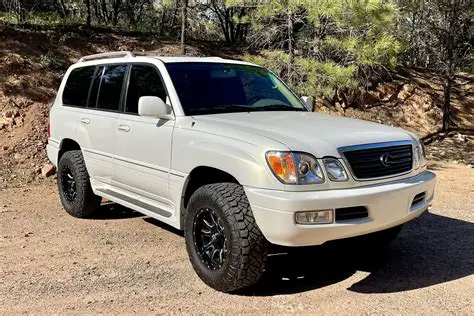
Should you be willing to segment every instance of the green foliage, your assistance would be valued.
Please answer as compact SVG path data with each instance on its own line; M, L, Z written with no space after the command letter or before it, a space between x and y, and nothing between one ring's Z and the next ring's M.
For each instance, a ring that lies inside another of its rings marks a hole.
M9 23L11 23L12 24L17 22L17 18L15 14L8 12L0 12L0 22Z
M398 9L392 1L374 0L361 1L355 0L336 0L332 1L314 0L271 0L257 5L255 12L249 17L252 23L254 33L250 38L256 39L253 44L257 47L268 49L276 48L280 51L262 53L260 57L254 58L247 55L246 59L269 67L293 85L298 92L313 96L317 95L332 98L337 89L352 88L366 85L369 80L383 69L396 67L397 56L402 47L394 35L397 19Z
M68 24L81 23L83 22L81 18L72 16L65 18L60 17L58 14L50 12L27 12L25 15L25 22L36 25L57 25ZM0 12L0 22L4 22L14 24L18 23L18 16L12 13L4 12Z
M355 88L357 84L355 77L357 68L356 65L342 66L333 61L320 61L310 58L296 57L293 62L293 72L291 73L292 79L288 78L289 74L285 70L289 60L288 54L282 51L264 51L259 55L244 54L244 60L266 67L288 82L292 82L292 89L301 95L316 96L323 96L328 98L332 98L336 88Z
M377 38L373 37L368 40L358 36L354 36L350 35L346 37L341 37L329 36L324 39L322 44L322 48L336 56L344 58L346 63L355 63L360 66L383 66L393 68L396 66L397 61L396 57L401 48L401 44L399 42L394 36L387 34L383 34Z
M473 71L472 42L472 15L474 11L470 0L447 1L443 0L239 0L188 0L186 23L188 38L215 41L225 40L229 44L244 44L253 55L245 54L245 59L271 69L302 94L331 98L344 89L355 89L368 86L377 77L400 64L435 69L452 81L456 70ZM183 0L63 0L59 1L4 1L0 9L0 22L11 23L27 23L39 25L84 24L89 20L92 26L110 27L116 30L130 30L155 33L159 36L175 39L181 34ZM57 67L54 56L47 54L39 57L44 67Z

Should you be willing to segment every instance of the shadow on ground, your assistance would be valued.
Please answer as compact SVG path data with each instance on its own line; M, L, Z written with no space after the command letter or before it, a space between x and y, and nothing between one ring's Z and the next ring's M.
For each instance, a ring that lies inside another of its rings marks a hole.
M97 220L111 220L126 219L138 217L143 217L144 215L135 211L118 204L109 202L106 202L100 206L100 210L94 213L93 217L90 219Z
M406 225L396 240L385 250L370 247L368 243L356 238L332 242L318 247L291 248L273 247L268 258L268 268L260 281L256 285L235 294L249 296L268 296L298 293L325 287L342 281L350 277L357 271L363 271L369 273L365 278L351 285L347 290L359 293L392 293L422 288L458 279L474 274L474 224L469 222L429 213L425 213L418 219ZM116 204L103 204L104 211L96 219L122 219L142 216L141 214ZM182 237L183 233L157 220L143 216L144 221Z
M273 255L269 257L269 263L267 272L258 284L246 291L245 295L262 296L297 293L316 289L343 281L351 276L357 271L364 271L370 273L367 277L350 286L348 290L359 293L391 293L416 289L454 280L474 274L474 224L469 222L427 213L419 219L406 225L396 241L384 251L378 252L357 240L350 240L335 242L324 246L301 249L280 255Z

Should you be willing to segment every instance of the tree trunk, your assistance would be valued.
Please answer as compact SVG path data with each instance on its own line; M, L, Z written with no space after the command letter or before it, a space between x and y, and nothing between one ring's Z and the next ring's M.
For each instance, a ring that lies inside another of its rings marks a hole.
M451 93L453 81L453 79L448 77L444 79L444 95L443 116L443 124L442 128L443 132L448 132L451 126L451 103L450 105L451 99Z
M164 7L163 10L161 18L159 34L161 36L165 35L164 34L164 30L166 15L166 10Z
M226 42L229 43L230 39L227 27L227 17L226 19L227 14L227 10L224 6L223 10L220 9L217 3L217 1L211 1L211 10L214 12L218 19L220 28L221 28L223 34Z
M287 71L288 81L291 86L292 84L292 68L294 61L294 57L293 36L293 26L292 13L290 9L288 8L287 14L288 30L288 60Z
M446 66L444 74L444 95L443 118L443 126L442 128L443 132L448 132L451 127L451 116L452 112L451 105L451 91L455 76L456 61L454 60L455 56L454 54L455 36L456 28L457 8L455 3L453 7L449 9L448 16L449 20L448 33L446 37Z
M17 3L16 9L17 15L17 19L18 23L22 24L26 22L26 10L21 0L18 0Z
M87 12L86 13L86 25L89 27L91 27L91 4L90 0L84 0L85 2Z
M102 0L101 3L101 7L102 15L104 20L103 22L107 25L108 25L110 20L109 18L110 16L108 11L107 4L105 0Z
M186 43L187 23L187 14L188 4L188 0L182 0L182 16L181 35L181 54L184 55L186 54Z
M69 17L68 16L68 11L65 5L64 0L56 0L56 3L57 11L61 18Z
M113 3L113 25L116 26L117 26L118 22L118 16L120 11L121 5L121 0L115 0Z

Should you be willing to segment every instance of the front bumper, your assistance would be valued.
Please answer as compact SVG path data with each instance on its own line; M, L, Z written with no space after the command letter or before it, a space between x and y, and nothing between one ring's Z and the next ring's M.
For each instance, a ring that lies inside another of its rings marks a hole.
M250 187L245 187L245 191L251 205L256 222L265 237L272 243L287 246L299 246L320 245L327 241L367 234L399 225L409 221L421 215L428 207L433 198L436 179L435 174L429 171L424 171L417 176L376 185L346 189L320 191L300 192L277 191ZM368 217L325 224L315 225L301 225L295 223L295 212L302 211L312 211L350 207L365 206L368 211ZM419 203L412 205L413 200L416 195L425 192L425 199Z

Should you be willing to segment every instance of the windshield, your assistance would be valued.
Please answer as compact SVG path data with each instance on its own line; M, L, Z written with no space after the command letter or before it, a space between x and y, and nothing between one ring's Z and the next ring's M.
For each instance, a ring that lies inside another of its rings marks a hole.
M272 111L307 111L300 100L275 75L263 68L245 65L221 63L170 63L166 65L180 100L181 104L186 115L196 115L237 112Z

